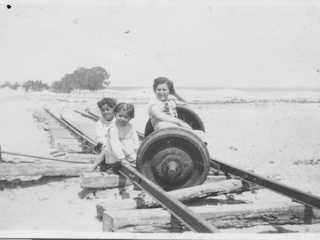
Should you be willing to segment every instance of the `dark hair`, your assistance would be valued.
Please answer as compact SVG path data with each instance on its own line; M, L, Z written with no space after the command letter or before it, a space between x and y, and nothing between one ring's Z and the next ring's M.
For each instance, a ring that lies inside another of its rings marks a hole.
M164 84L167 84L168 88L169 88L170 94L174 94L175 91L174 90L173 82L167 78L163 77L159 77L155 79L154 80L153 88L154 92L155 92L158 85L166 83Z
M100 110L102 107L103 106L107 104L110 108L114 108L116 106L117 102L115 99L111 98L103 98L103 99L97 102L97 104Z
M114 111L115 114L119 112L121 110L122 110L126 111L131 118L134 118L134 105L132 104L127 103L123 102L122 102L118 104L117 104L113 111Z

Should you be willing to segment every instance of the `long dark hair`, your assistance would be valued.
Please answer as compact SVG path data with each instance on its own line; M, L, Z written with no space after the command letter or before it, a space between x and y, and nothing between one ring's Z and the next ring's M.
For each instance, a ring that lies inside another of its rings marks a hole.
M154 78L154 82L153 86L154 92L155 92L158 85L163 84L167 84L168 88L169 88L170 94L174 94L175 91L174 88L173 82L167 78L163 77L159 77L155 79Z
M177 99L181 101L186 102L181 96L177 94L174 88L174 85L172 81L165 77L159 77L155 79L154 80L153 89L155 93L156 91L156 89L158 85L163 84L167 84L170 94L171 94L178 98Z

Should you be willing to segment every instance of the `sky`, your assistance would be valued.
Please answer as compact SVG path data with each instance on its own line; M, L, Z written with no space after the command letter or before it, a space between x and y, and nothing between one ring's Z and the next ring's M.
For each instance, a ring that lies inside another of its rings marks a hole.
M236 88L243 87L262 88L266 87L297 88L320 88L320 0L237 0L220 1L216 0L106 0L102 1L92 0L64 1L60 0L34 1L28 0L8 1L0 0L0 84L8 81L22 83L28 80L38 80L50 84L61 79L66 73L71 73L79 67L89 68L99 66L103 67L110 75L111 86L151 87L154 79L161 76L168 77L179 87L225 87Z

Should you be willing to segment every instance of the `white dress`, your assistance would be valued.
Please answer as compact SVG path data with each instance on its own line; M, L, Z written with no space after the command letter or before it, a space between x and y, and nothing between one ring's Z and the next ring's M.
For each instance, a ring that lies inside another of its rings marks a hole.
M152 110L152 107L156 106L160 111L161 112L174 117L178 118L178 115L176 109L177 104L175 100L173 99L169 99L166 101L161 101L156 98L152 98L149 102L148 107L148 114L150 118L152 126L155 128L159 122L159 121L155 115Z
M115 122L115 118L112 119L114 120L108 121L103 118L101 118L96 122L95 129L96 127L97 142L102 144L103 147L105 147L107 143L108 134L108 130L110 125L111 124Z
M169 122L161 121L157 118L155 114L152 110L155 105L160 111L162 113L178 118L178 114L176 108L177 104L175 100L173 99L167 98L169 99L165 101L161 101L156 98L152 98L149 102L148 107L148 114L150 118L152 125L156 131L165 128L175 127L179 128L183 128L174 123ZM205 133L203 131L199 130L191 130L184 128L185 129L192 132L198 136L204 143L207 143L207 137Z
M136 161L136 152L140 145L137 133L133 126L130 122L125 126L120 126L115 122L109 125L108 132L108 140L106 146L106 153L105 162L108 164L112 164L117 162L121 159L125 159L131 162Z

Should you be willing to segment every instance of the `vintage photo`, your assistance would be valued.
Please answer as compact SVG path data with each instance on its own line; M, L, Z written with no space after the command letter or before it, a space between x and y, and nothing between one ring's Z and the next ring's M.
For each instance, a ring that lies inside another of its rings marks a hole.
M266 238L317 239L320 229L320 1L253 0L202 0L105 0L70 0L66 1L56 0L1 1L0 21L0 238L86 238L221 239L225 237L236 239Z

